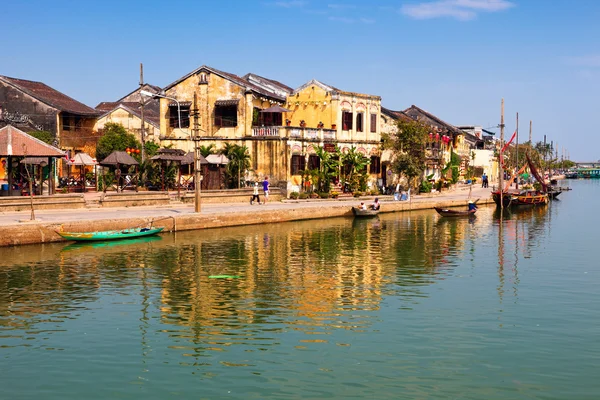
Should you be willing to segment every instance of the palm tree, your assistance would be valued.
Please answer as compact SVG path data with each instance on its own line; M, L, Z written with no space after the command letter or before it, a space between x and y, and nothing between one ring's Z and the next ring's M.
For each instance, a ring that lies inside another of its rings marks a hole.
M343 155L343 163L345 171L344 179L349 182L351 191L366 190L366 185L368 176L367 167L370 163L370 159L363 154L357 151L353 146L348 152Z
M199 146L199 149L202 156L205 157L209 156L210 154L214 154L216 150L215 144L212 144L212 143L208 145L203 145Z
M320 192L329 192L331 187L331 179L337 176L339 172L340 163L339 159L340 153L339 148L336 147L336 151L333 153L325 151L323 147L318 147L315 151L320 160L319 170L317 176L317 187Z
M242 172L245 172L250 166L250 159L251 159L248 148L246 146L242 146L235 144L225 143L222 153L230 160L227 166L227 175L232 187L237 187L238 189L241 185L241 178ZM237 176L237 182L235 181Z

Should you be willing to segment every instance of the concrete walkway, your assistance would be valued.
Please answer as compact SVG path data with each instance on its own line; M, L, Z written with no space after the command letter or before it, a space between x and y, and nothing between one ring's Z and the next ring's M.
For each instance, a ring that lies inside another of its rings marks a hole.
M175 204L164 206L146 206L111 208L94 208L55 210L35 210L35 221L30 219L31 211L9 212L0 213L0 246L8 246L65 241L56 231L62 228L66 231L80 232L113 230L151 225L164 228L168 232L294 221L302 220L352 216L351 207L358 205L360 201L371 202L375 195L358 199L350 198L331 200L286 200L278 202L270 202L264 205L236 204L203 204L200 213L194 213L194 204ZM426 195L412 196L410 201L394 201L392 196L379 196L382 213L398 212L423 209L430 209L435 206L454 207L466 207L469 196L469 187L463 187L451 191ZM492 202L490 188L473 187L471 191L471 199L478 199L478 205Z

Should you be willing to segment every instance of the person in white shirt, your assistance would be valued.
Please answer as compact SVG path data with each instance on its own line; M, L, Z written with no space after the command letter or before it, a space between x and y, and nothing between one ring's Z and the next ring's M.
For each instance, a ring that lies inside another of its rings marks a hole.
M259 190L259 186L258 182L255 182L253 189L253 195L250 201L251 206L255 200L258 201L259 206L260 204Z

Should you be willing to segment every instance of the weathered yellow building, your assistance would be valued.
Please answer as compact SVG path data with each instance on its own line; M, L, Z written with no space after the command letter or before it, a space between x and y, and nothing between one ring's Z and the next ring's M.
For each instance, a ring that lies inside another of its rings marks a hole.
M96 109L101 113L94 125L94 130L101 133L108 122L121 124L127 131L135 136L141 143L151 141L158 142L160 134L159 100L141 96L140 91L142 90L152 93L159 93L161 88L146 83L143 87L136 89L115 102L103 102L97 105ZM142 118L144 122L144 136L142 139Z
M299 191L301 183L301 171L305 166L314 167L317 163L315 148L320 146L329 151L333 151L337 145L343 153L352 148L370 158L371 163L369 169L371 177L369 184L374 188L381 173L381 134L380 130L381 100L379 96L344 91L312 79L292 92L287 98L286 107L291 111L285 114L288 122L293 128L287 129L289 134L290 164L288 190Z
M245 178L251 180L261 180L266 176L270 177L271 185L278 186L288 191L299 191L301 183L300 171L311 164L310 156L314 155L316 147L321 146L332 152L337 145L343 152L353 147L371 159L370 171L373 185L380 172L380 97L343 91L314 80L309 82L295 90L278 82L251 73L241 77L206 66L202 66L167 86L161 94L160 109L160 143L189 151L193 150L195 137L199 146L213 144L220 150L226 143L244 145L249 149L252 170Z
M277 128L281 123L281 115L262 116L259 111L275 105L283 105L291 88L277 82L251 74L241 77L206 66L202 66L164 88L160 104L160 143L164 146L168 145L188 151L193 151L195 136L199 145L213 144L220 150L227 143L242 145L247 147L250 153L253 173L246 179L260 179L269 175L272 185L285 184L287 177L288 155L287 138L281 134ZM260 121L276 119L279 123L272 128L261 127Z

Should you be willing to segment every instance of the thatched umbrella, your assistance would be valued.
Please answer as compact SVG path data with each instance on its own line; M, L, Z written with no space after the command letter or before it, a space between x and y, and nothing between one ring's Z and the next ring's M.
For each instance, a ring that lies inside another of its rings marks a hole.
M190 151L190 152L186 153L183 158L181 162L181 165L187 165L188 167L188 174L191 175L191 169L193 165L195 171L196 166L195 163L195 157L194 152ZM199 155L199 162L200 166L209 164L205 157L200 154ZM202 174L204 174L204 171L201 171ZM194 186L196 184L195 180L194 182Z
M114 151L98 164L105 166L110 166L115 167L115 171L117 182L117 191L119 191L121 176L120 165L130 166L136 166L136 174L137 172L137 167L139 164L137 160L136 160L124 151ZM106 185L104 188L104 192L106 192ZM137 190L137 184L136 186L136 192Z
M80 166L80 178L83 192L85 193L86 189L86 181L84 172L86 166L94 166L98 165L98 162L86 153L78 153L71 159L67 161L67 165ZM96 175L96 171L94 171L94 175Z

